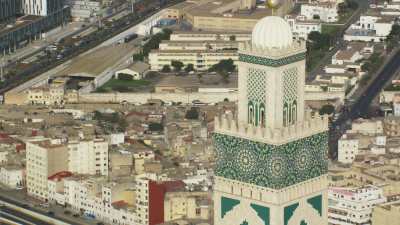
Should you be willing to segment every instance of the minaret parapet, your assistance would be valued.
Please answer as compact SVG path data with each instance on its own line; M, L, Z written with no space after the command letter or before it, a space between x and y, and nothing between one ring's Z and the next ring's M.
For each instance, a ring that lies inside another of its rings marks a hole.
M245 138L251 138L260 142L269 144L278 145L319 133L324 132L328 130L328 115L321 116L317 115L313 117L310 116L310 114L306 114L305 120L291 125L280 128L276 128L256 126L249 124L238 123L232 114L224 114L215 117L215 132Z

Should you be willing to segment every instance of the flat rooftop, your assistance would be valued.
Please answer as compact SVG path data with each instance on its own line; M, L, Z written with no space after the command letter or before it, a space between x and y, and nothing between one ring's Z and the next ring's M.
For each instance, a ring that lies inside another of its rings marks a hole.
M73 59L68 66L64 69L57 73L57 76L69 76L92 77L96 77L109 68L114 66L120 60L127 55L132 53L135 49L134 45L130 43L125 43L117 45L109 46L105 46L98 49L91 53L82 55Z

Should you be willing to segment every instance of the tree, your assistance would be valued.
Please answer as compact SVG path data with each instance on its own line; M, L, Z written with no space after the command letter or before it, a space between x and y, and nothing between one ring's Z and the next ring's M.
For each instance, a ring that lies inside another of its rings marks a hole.
M321 115L328 114L328 115L332 114L335 110L334 106L330 105L331 104L327 104L323 106L322 106L320 110L319 109L319 114Z
M194 107L191 108L191 109L187 111L185 117L186 119L195 120L199 118L199 114L198 110Z
M167 73L171 72L171 69L169 65L164 65L161 71L162 72Z
M181 61L178 61L174 60L172 61L171 62L171 66L174 67L174 71L179 72L180 72L182 68L184 65Z
M184 70L186 71L184 72L190 73L188 72L194 71L194 65L192 64L187 64L187 65Z
M150 123L149 126L149 130L152 131L162 131L163 129L163 125L159 123Z
M132 76L128 74L123 73L119 73L118 75L118 79L121 80L132 80Z
M209 70L211 72L216 72L221 71L232 72L234 71L236 67L232 59L228 59L226 60L222 60L218 63L212 66Z
M236 41L236 36L234 35L232 35L229 37L230 41Z

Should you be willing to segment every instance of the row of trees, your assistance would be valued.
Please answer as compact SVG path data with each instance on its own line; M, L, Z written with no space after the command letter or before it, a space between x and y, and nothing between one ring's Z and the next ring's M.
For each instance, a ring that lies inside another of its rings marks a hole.
M168 29L163 29L163 31L154 35L143 45L140 53L137 53L133 55L133 59L139 61L143 61L145 57L147 57L151 50L156 49L159 47L159 43L164 40L169 40L172 33L172 30Z
M229 82L229 74L235 71L236 67L233 60L232 59L228 59L226 60L222 60L218 63L209 68L208 72L214 72L220 75L222 80L227 83ZM172 71L171 67L172 65L174 73L175 72L181 72L184 67L184 71L188 73L189 72L194 71L194 65L192 64L187 64L185 68L184 65L181 61L175 61L175 60L171 62L171 66L168 65L164 65L161 71L166 73ZM201 73L198 74L200 81L201 79Z

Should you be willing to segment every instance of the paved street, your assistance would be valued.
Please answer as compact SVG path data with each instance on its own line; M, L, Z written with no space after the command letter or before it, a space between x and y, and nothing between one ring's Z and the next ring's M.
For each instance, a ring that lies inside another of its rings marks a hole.
M370 82L368 86L364 88L362 94L361 93L357 99L356 97L354 104L350 105L346 111L341 114L337 120L332 123L331 138L330 142L331 150L331 156L335 158L337 157L337 142L341 135L345 132L346 124L349 121L356 119L360 117L366 117L371 103L373 100L380 92L391 78L399 71L400 67L400 61L398 60L400 56L400 49L395 49L393 53L389 57L386 64L384 66Z
M354 0L359 4L359 8L343 26L343 28L336 36L335 35L333 48L325 54L323 58L319 61L318 65L311 71L307 74L306 81L309 82L313 81L317 75L323 71L325 65L329 64L332 58L332 57L337 51L345 46L345 42L343 39L343 35L345 30L352 24L356 22L359 18L361 13L365 12L368 9L370 0Z
M70 209L57 205L52 205L48 208L44 208L39 206L41 202L28 196L24 190L16 190L8 189L0 186L0 200L10 200L16 203L22 205L26 205L30 210L49 216L46 212L50 211L54 213L53 218L59 219L65 222L70 224L83 225L96 225L99 221L91 219L87 219L82 217L73 217L74 212ZM63 212L69 211L71 212L68 216ZM41 225L45 223L39 223Z

